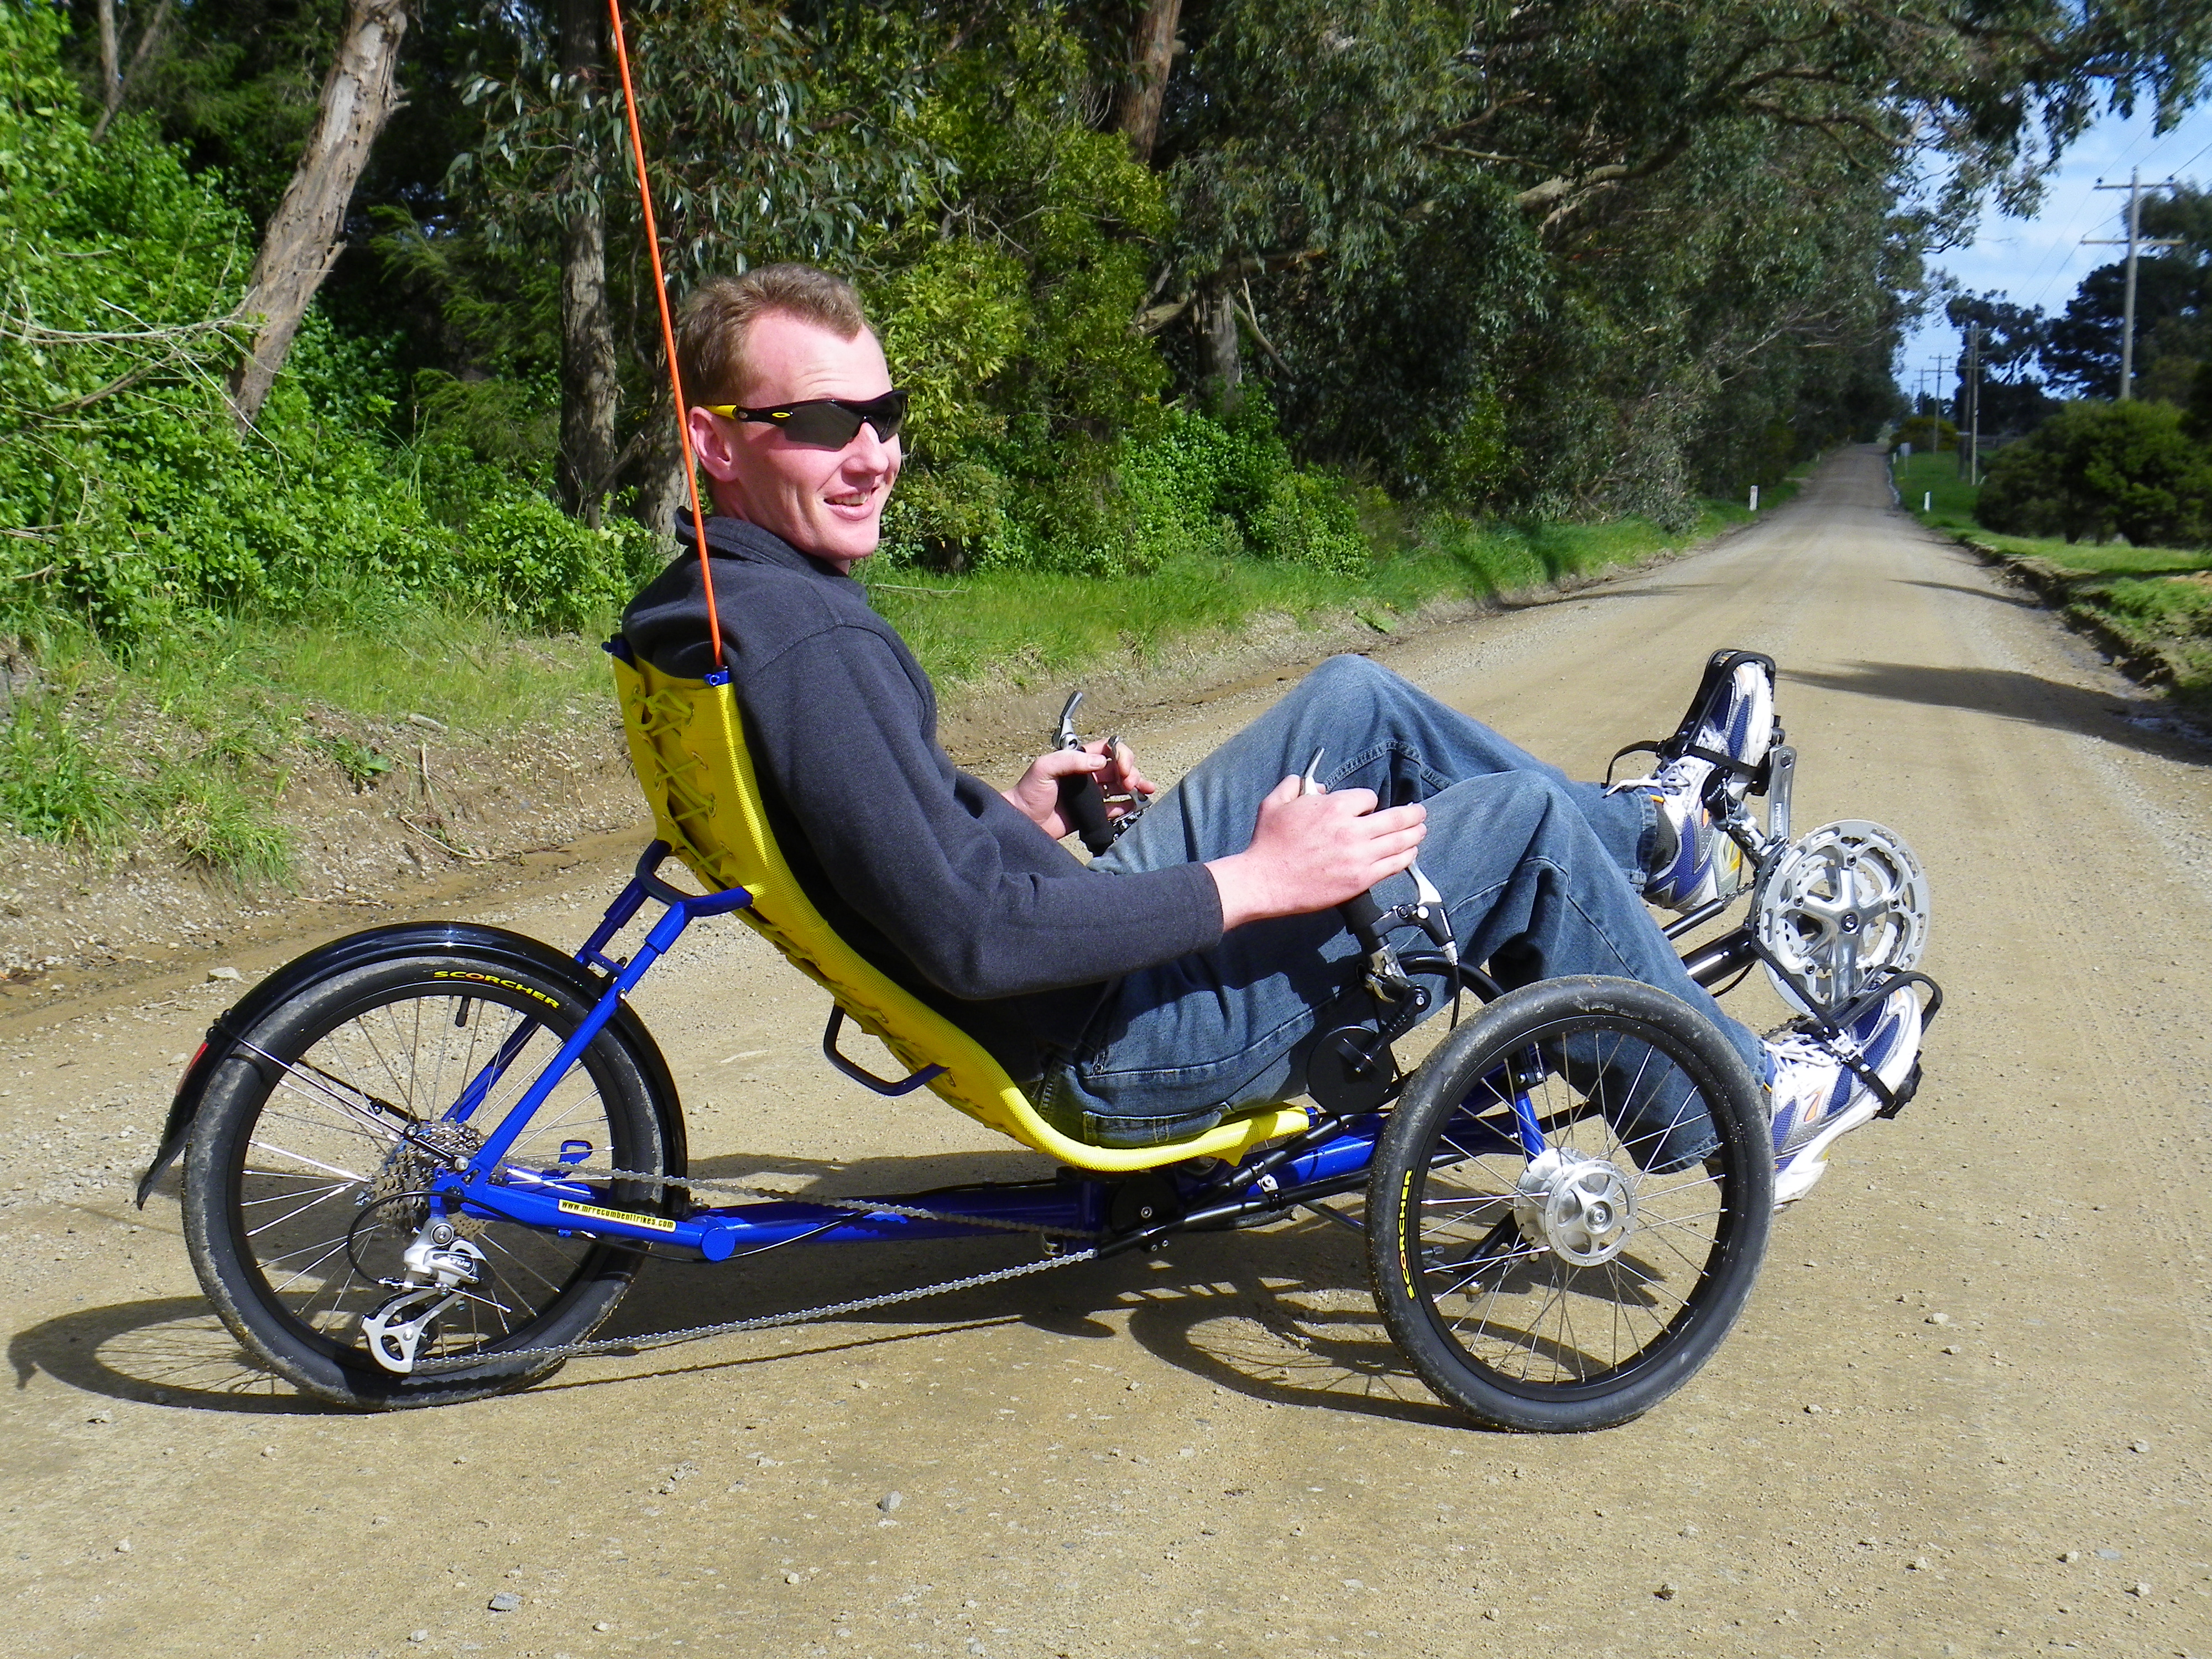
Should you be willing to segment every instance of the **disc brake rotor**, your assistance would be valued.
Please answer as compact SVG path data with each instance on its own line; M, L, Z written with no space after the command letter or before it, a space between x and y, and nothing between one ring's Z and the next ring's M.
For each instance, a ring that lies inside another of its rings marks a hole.
M1900 836L1883 825L1849 819L1823 825L1803 836L1764 876L1753 903L1755 936L1771 955L1767 969L1779 993L1830 1007L1855 995L1877 970L1915 967L1925 946L1929 921L1929 889L1921 865Z

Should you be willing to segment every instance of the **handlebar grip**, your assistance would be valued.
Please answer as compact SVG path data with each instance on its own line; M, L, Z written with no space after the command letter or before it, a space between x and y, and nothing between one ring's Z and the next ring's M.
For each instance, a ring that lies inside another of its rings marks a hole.
M1380 927L1383 912L1370 892L1364 892L1338 906L1340 914L1364 951L1370 955L1380 949L1382 942Z
M1114 844L1115 837L1111 830L1103 792L1095 775L1085 773L1065 775L1058 780L1059 802L1061 818L1077 832L1085 847L1094 856L1103 854Z

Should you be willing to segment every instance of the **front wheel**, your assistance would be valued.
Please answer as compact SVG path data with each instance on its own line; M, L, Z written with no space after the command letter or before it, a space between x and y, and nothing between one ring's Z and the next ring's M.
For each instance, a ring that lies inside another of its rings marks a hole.
M399 1256L428 1215L437 1153L471 1154L537 1077L590 1008L574 975L461 947L340 969L298 990L255 1023L215 1073L192 1129L181 1190L187 1246L202 1286L247 1352L313 1397L346 1407L376 1409L458 1401L522 1386L550 1372L558 1362L501 1355L582 1340L611 1312L637 1271L638 1253L588 1239L458 1214L449 1218L479 1261L478 1276L422 1336L418 1358L482 1362L418 1376L387 1371L372 1358L362 1323L393 1297L406 1270ZM567 1164L665 1175L667 1155L649 1081L654 1071L611 1024L542 1106L504 1158L506 1167L549 1170ZM651 1210L661 1201L647 1182L597 1182L600 1202ZM464 1116L453 1109L474 1084L482 1101Z
M1634 981L1585 978L1546 981L1503 997L1445 1040L1411 1079L1376 1151L1367 1198L1370 1268L1379 1310L1395 1342L1437 1395L1485 1425L1512 1431L1583 1431L1632 1420L1683 1386L1717 1348L1742 1310L1765 1252L1772 1212L1772 1152L1756 1084L1723 1034L1676 998ZM1543 1149L1528 1155L1532 1130Z

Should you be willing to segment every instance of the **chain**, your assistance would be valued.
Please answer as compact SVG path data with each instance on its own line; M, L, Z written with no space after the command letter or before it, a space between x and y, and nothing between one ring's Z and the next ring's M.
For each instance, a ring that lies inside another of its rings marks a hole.
M554 1362L601 1354L633 1355L644 1350L746 1332L817 1322L1008 1280L1086 1261L1098 1255L1095 1247L951 1280L786 1313L674 1329L650 1334L428 1359L415 1365L413 1375L433 1375L493 1364ZM875 1200L805 1196L712 1179L577 1166L562 1169L563 1178L606 1179L641 1182L662 1192L672 1186L777 1201L799 1201L830 1209L952 1223L988 1230L1078 1238L1094 1238L1097 1234L1075 1229L944 1212Z
M1095 1248L932 1285L782 1314L676 1329L636 1337L592 1340L570 1344L436 1358L416 1364L413 1375L434 1374L495 1364L562 1360L599 1354L630 1355L648 1349L739 1333L816 1322L1019 1278L1090 1261L1098 1254Z

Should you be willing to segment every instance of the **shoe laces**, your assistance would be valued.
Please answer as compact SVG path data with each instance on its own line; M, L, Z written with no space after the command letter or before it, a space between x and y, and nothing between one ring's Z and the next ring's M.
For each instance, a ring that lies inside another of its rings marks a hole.
M1609 794L1632 790L1650 791L1669 798L1698 798L1713 769L1711 763L1687 755L1667 762L1648 776L1623 781L1610 787Z

